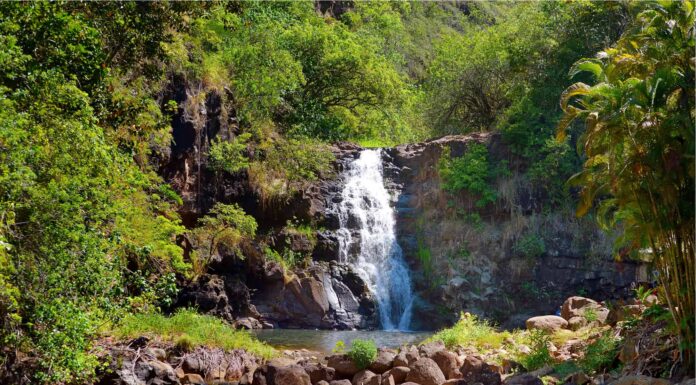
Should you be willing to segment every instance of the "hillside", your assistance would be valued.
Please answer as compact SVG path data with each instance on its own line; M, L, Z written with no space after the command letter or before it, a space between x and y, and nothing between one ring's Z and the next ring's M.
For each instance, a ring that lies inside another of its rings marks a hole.
M659 296L652 313L672 343L666 372L645 374L667 377L691 373L694 356L694 7L691 1L418 2L304 1L286 2L0 2L0 300L0 382L23 384L84 384L104 379L105 352L160 323L173 322L165 340L185 353L199 345L223 349L222 357L251 367L274 355L269 347L231 328L391 329L435 329L456 325L462 311L513 329L535 314L551 314L568 296L583 295L620 307L647 293ZM244 348L257 358L226 351ZM204 333L208 323L215 336Z

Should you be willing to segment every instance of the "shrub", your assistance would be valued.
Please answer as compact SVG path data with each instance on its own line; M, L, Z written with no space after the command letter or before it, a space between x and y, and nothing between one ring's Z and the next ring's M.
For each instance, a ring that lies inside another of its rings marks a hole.
M347 354L360 369L364 369L374 362L377 356L377 348L375 343L371 340L366 340L356 339L351 342L351 347Z
M194 348L195 345L191 337L186 334L179 336L175 341L175 347L179 350L183 352L191 352Z
M442 153L439 164L439 172L443 182L443 189L452 193L459 192L465 190L470 193L477 196L476 207L482 208L489 204L494 202L497 198L496 194L491 186L490 181L494 177L494 173L488 158L488 149L484 144L472 143L468 148L464 156L452 158L447 147Z
M213 142L208 153L209 157L209 167L215 171L225 171L229 173L234 173L247 168L249 165L249 160L244 153L247 147L247 142L251 135L247 133L239 135L230 141L217 141Z
M459 320L453 327L441 330L431 337L428 341L441 341L450 349L460 346L474 347L478 349L482 349L487 345L494 347L502 346L504 339L511 336L509 332L497 332L493 326L486 320L481 320L474 315L467 313L462 313Z
M513 248L514 251L518 253L527 258L536 258L542 255L546 250L544 241L539 235L535 234L528 234L517 240Z
M310 257L306 257L299 253L292 250L288 248L283 248L282 253L281 253L269 247L264 248L264 253L266 258L277 262L281 264L286 271L298 266L302 265L307 262L307 258L312 258Z
M588 308L586 309L585 309L582 315L586 320L589 323L596 321L598 318L597 312L592 308Z
M579 365L586 373L591 374L603 369L608 369L615 359L618 353L619 343L620 341L609 334L605 334L586 347L585 353L584 357L580 360Z
M222 246L233 252L239 252L239 248L242 242L253 238L256 234L257 224L254 218L246 213L236 204L227 205L218 202L205 217L198 220L199 226L188 233L194 247L193 260L196 273L200 274L204 272L207 265L218 252L218 248Z
M425 276L431 276L433 272L433 266L432 255L431 251L419 236L418 243L417 256L422 266Z
M288 198L301 189L309 182L315 181L321 174L331 172L331 162L335 159L333 154L327 146L318 142L307 139L300 140L291 139L271 141L265 143L258 147L263 154L261 159L251 163L249 167L249 177L252 184L265 202Z
M529 371L538 369L552 362L552 358L548 346L551 337L545 332L541 330L535 330L531 332L529 339L531 351L530 354L521 356L519 360L522 365Z
M342 340L338 340L335 344L334 348L332 348L332 353L337 354L343 354L345 351L345 342Z

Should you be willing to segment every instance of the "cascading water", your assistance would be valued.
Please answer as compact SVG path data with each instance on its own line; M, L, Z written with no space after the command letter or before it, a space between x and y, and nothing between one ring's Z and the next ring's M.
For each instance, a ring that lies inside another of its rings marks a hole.
M358 158L349 164L345 176L345 183L342 193L342 200L338 209L340 228L338 232L340 261L351 263L368 285L377 300L382 328L386 330L409 330L413 297L408 268L402 255L402 251L396 240L394 211L390 203L391 197L384 185L381 150L363 150ZM351 257L350 252L356 242L359 242L359 254ZM351 232L351 228L359 230L358 240Z

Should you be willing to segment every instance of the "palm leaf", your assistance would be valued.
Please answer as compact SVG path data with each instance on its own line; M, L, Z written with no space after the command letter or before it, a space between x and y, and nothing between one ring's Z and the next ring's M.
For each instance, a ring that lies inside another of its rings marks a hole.
M587 59L576 62L571 68L569 72L569 75L571 78L582 72L589 72L593 74L594 78L598 81L602 80L604 73L603 68L600 61L595 59Z

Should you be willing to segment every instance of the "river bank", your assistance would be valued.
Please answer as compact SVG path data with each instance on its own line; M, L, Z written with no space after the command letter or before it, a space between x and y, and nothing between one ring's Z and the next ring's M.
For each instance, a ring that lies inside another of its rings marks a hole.
M102 359L107 363L98 384L138 385L165 384L301 385L546 385L646 385L693 384L693 374L684 372L671 358L678 350L675 339L670 339L665 324L658 313L663 308L653 295L624 304L602 304L585 297L570 297L562 304L560 316L542 315L528 319L526 330L501 331L472 315L466 313L455 326L435 334L380 331L341 331L293 330L255 331L258 337L274 347L270 351L257 346L255 355L243 349L225 349L182 342L183 336L165 339L150 333L126 341L104 340Z

